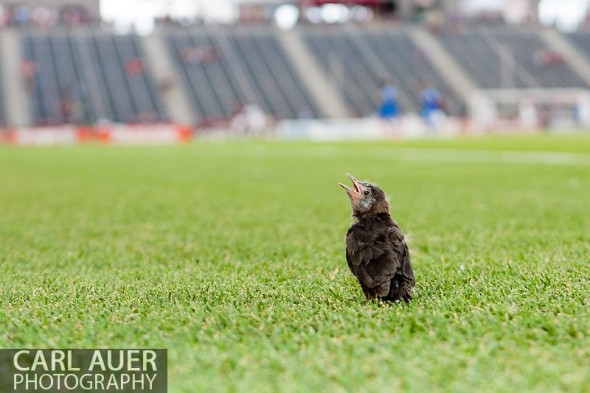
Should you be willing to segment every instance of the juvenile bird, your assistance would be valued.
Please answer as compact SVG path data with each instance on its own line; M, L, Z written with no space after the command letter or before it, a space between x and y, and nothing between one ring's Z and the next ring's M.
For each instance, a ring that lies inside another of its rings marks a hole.
M397 224L391 219L389 212L389 203L383 191L378 186L365 182L361 182L352 175L348 175L353 184L353 189L339 182L341 187L345 189L351 202L353 216L355 221L348 231L346 237L346 259L351 272L356 276L367 299L378 299L388 301L394 301L403 300L408 303L412 298L412 292L415 285L415 281L411 263L409 250L401 230Z

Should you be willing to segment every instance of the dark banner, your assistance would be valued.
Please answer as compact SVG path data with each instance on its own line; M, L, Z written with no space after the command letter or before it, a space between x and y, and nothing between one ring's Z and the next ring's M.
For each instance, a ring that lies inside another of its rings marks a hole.
M118 392L167 393L167 350L163 349L0 349L0 393L47 392L74 392L97 393Z

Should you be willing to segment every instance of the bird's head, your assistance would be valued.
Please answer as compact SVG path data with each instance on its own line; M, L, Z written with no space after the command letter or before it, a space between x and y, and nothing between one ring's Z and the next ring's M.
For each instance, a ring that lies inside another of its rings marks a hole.
M360 181L352 175L348 174L353 184L353 188L347 186L341 183L338 184L345 189L350 199L353 213L353 216L358 217L372 214L389 213L389 204L385 193L377 186L367 182Z

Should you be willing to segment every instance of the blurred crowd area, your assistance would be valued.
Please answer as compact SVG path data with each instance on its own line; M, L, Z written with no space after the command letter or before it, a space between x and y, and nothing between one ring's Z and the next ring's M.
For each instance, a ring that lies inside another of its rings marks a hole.
M0 0L0 27L21 27L36 26L41 27L90 25L99 23L113 27L120 32L135 31L143 35L148 34L157 26L190 26L210 24L232 25L237 24L273 24L283 29L290 29L299 24L308 25L325 24L329 25L353 23L358 24L387 21L421 23L435 32L442 29L456 29L463 25L546 25L568 32L590 27L590 0L366 0L309 0L294 2L267 0L217 0L213 1L169 0L61 0L53 2L40 0Z
M100 16L89 10L82 5L48 6L46 5L39 6L19 5L7 5L5 6L0 6L0 27L9 27L32 26L44 27L63 26L73 26L97 24L100 20Z

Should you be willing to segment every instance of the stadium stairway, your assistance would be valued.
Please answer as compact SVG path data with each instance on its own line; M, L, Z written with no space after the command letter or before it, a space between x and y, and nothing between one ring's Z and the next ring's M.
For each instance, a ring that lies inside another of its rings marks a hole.
M19 34L17 30L9 29L4 29L0 34L0 68L2 84L0 94L4 96L0 98L0 106L3 102L3 107L0 111L0 120L4 117L4 123L8 126L30 126L32 122L31 112L29 112L27 91L24 79L20 69L22 57Z
M189 100L182 88L182 83L177 72L173 72L174 66L172 59L168 56L168 52L161 32L157 31L142 39L142 44L146 59L150 66L155 78L160 84L165 83L169 84L165 91L161 92L162 103L166 112L172 121L181 124L194 124L197 120L193 114L188 104Z
M338 118L347 117L348 111L342 97L336 93L337 90L330 85L330 81L303 42L298 30L292 30L279 35L282 45L308 91L320 108L321 113L329 118Z
M543 29L539 35L551 49L560 54L573 71L577 73L582 78L584 82L590 86L590 59L583 56L573 44L568 41L565 37L554 30L550 29Z
M463 101L467 106L470 113L473 109L468 107L472 101L472 96L477 87L476 83L470 78L468 74L459 64L435 38L423 28L419 27L413 27L410 31L412 38L417 46L423 48L429 55L433 66L449 85Z

